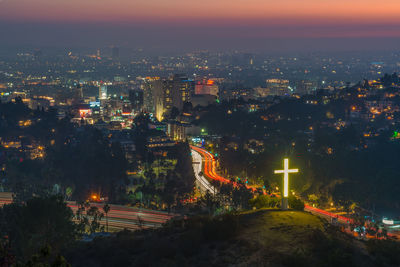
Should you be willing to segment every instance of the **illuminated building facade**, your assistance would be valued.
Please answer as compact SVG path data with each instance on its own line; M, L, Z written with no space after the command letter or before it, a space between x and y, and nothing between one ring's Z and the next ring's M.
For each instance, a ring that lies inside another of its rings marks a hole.
M191 102L191 96L194 90L194 81L187 78L187 76L181 75L174 75L168 79L164 81L164 95L165 109L168 113L174 106L180 110L182 110L184 103Z
M269 95L273 95L280 96L288 95L290 91L289 90L289 80L279 79L267 79L266 82L266 87L269 91Z
M44 96L36 96L31 98L30 98L28 103L27 103L29 108L34 109L41 109L48 110L50 106L51 107L55 105L55 101L52 97Z
M143 99L144 109L146 112L153 113L156 118L160 121L162 120L162 116L164 112L163 89L163 82L160 77L146 77L142 85L143 93Z
M175 75L163 80L159 77L146 77L142 86L144 97L143 95L144 109L148 112L153 113L160 122L163 118L164 113L167 113L171 111L173 107L175 107L182 111L184 103L191 101L191 96L194 90L194 84L193 80L189 80L186 76L180 75Z
M218 95L219 89L217 84L212 80L204 80L196 82L195 89L195 94L198 95L213 95L218 97Z
M101 84L99 87L99 99L102 100L108 99L107 98L107 85Z
M167 126L167 133L170 138L175 141L185 141L186 139L186 128L190 127L189 126L189 125L185 123L178 122L172 121L174 122L169 122Z
M157 148L170 147L175 145L175 142L171 140L168 136L154 136L147 138L147 147L151 149Z

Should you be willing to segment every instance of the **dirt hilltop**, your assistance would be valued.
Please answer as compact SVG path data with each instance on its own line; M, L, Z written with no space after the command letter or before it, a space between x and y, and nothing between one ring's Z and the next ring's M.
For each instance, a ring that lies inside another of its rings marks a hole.
M165 227L155 230L145 230L137 232L123 231L112 237L96 239L92 242L78 244L65 253L67 260L74 266L205 266L361 266L365 267L376 266L379 259L379 266L396 266L396 260L383 262L378 255L370 256L369 244L355 240L319 218L306 212L294 211L260 210L212 217L202 216L171 221Z

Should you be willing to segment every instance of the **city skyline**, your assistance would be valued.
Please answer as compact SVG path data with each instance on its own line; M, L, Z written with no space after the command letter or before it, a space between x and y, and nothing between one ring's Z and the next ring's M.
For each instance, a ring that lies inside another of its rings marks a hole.
M97 266L288 266L400 266L400 9L400 0L202 0L0 0L0 266Z

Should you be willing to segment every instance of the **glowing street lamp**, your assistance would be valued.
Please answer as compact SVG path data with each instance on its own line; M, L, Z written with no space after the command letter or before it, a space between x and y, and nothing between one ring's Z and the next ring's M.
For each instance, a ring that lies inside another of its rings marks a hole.
M98 201L99 199L98 195L94 194L93 195L92 193L91 198L93 201Z
M282 201L282 208L283 210L287 210L288 208L288 204L289 186L289 173L296 173L300 170L296 169L289 169L289 160L290 159L286 158L284 160L284 169L282 170L275 170L274 172L275 174L279 174L283 173L284 175L284 185Z

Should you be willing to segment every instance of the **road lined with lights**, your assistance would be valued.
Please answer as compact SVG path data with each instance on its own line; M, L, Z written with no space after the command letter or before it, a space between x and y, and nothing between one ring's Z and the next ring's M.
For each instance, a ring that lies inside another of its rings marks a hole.
M108 213L109 226L120 229L130 229L132 230L140 228L156 228L161 226L175 215L164 212L123 206L117 205L110 205L110 210ZM67 202L67 204L75 213L78 209L78 205L74 202ZM104 204L96 203L91 203L91 206L95 206L101 211ZM100 223L105 224L106 222L105 217Z
M216 190L203 175L199 175L202 171L202 157L200 153L194 149L192 147L191 153L192 155L193 167L196 180L201 189L201 191L208 191L212 194L213 194L217 191Z
M204 163L204 174L208 177L213 180L216 180L224 183L228 183L231 182L231 181L217 174L215 170L216 168L216 161L214 156L209 152L204 149L195 146L191 146L191 149L197 152L202 156Z
M202 148L195 146L191 146L191 149L197 152L202 156L204 164L204 175L210 178L210 179L218 181L224 183L231 183L235 186L238 186L239 184L221 176L217 174L216 169L216 160L213 154ZM246 188L252 190L252 191L256 191L256 187L247 185L245 185Z
M191 146L191 149L199 153L203 157L204 165L204 174L211 179L227 183L231 182L231 181L221 176L216 173L216 161L214 156L209 152L204 149L195 146ZM320 209L307 205L306 204L304 210L320 216L324 217L328 219L337 219L338 222L346 224L355 222L352 219L339 215ZM255 189L252 187L248 186L249 189Z
M345 224L354 223L354 220L350 218L349 218L339 215L333 213L320 209L307 205L306 204L304 210L323 217L330 219L336 218L338 221L339 222Z
M174 214L168 214L167 212L157 211L147 209L143 209L118 205L110 205L110 210L108 213L108 224L110 229L120 230L125 229L133 230L147 228L155 228L160 227L170 219L178 215ZM12 203L12 198L11 194L0 193L0 206ZM78 209L79 205L76 204L76 202L68 201L67 206L71 208L74 213L75 214ZM90 203L91 208L94 206L98 208L100 212L103 212L104 203ZM99 222L103 225L107 224L106 223L106 218L105 217Z

